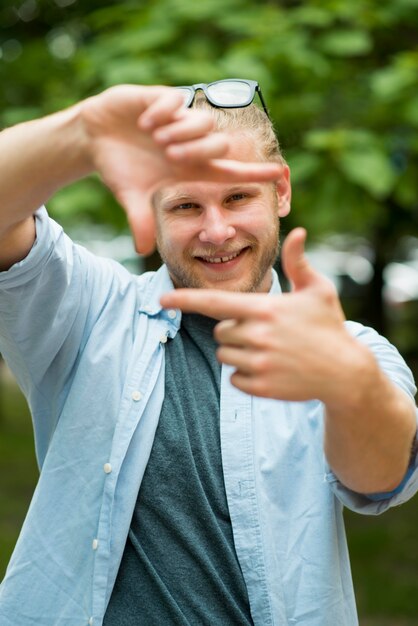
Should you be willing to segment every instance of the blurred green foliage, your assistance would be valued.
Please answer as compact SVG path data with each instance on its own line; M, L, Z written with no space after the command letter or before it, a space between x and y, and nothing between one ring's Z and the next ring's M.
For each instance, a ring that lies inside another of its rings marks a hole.
M282 226L287 231L298 223L308 227L311 242L336 231L365 237L373 250L375 275L365 298L366 319L383 332L388 321L393 325L385 330L400 340L413 363L417 362L416 314L405 324L408 313L394 312L386 319L382 303L382 274L403 234L418 235L418 0L149 0L141 3L127 0L23 0L3 2L0 8L0 123L3 127L57 110L119 82L187 84L229 77L248 77L260 82L286 156L291 166L294 192L292 213ZM418 559L413 519L417 519L416 502L407 505L405 514L390 513L377 521L350 518L354 572L361 610L370 615L377 603L382 613L417 617ZM124 215L96 177L91 177L59 192L50 202L49 209L65 226L93 222L107 222L118 231L126 227ZM36 475L32 455L24 466L28 434L22 434L25 443L15 438L14 425L0 451L4 460L17 462L11 490L0 492L7 501L7 515L2 517L1 535L6 537L9 526L23 518L14 494L21 494L24 509L30 489L19 477L19 464L31 479ZM14 529L6 553L15 540Z
M106 0L18 0L0 8L0 22L3 26L0 38L0 123L4 126L59 109L114 84L124 82L143 83L188 84L235 76L257 79L262 86L286 156L291 166L294 189L293 210L283 225L285 232L298 223L308 227L311 242L337 230L366 237L374 250L375 278L365 298L369 300L369 320L378 330L388 333L382 298L382 276L401 236L418 232L418 0L304 0L149 0L145 2ZM122 212L117 210L113 198L101 189L97 178L60 191L50 202L49 209L66 226L85 220L107 222L119 230L127 226Z
M0 123L6 125L57 109L119 82L182 84L213 80L221 77L242 76L260 81L293 173L295 192L292 223L304 222L315 236L337 230L358 232L371 238L375 227L390 221L393 238L418 224L418 167L418 0L357 0L354 5L348 0L265 1L261 0L151 0L145 3L87 0L27 0L11 3L0 11L2 56L0 64ZM399 216L388 209L388 198L399 208ZM65 202L64 195L52 205L58 211ZM74 216L78 213L78 205L73 205Z

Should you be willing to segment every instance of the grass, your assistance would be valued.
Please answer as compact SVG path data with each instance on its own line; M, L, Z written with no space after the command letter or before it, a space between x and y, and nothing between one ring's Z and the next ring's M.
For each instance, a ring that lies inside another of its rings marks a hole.
M406 504L377 517L365 517L346 511L346 521L353 573L361 626L418 626L418 496ZM37 480L38 472L34 455L30 417L24 399L11 381L6 384L3 375L0 379L0 581L3 576L25 515Z
M354 582L359 613L362 617L376 617L376 626L384 625L388 617L410 619L403 624L418 624L418 539L416 530L418 518L418 496L403 505L390 510L381 516L367 517L347 512L345 516Z

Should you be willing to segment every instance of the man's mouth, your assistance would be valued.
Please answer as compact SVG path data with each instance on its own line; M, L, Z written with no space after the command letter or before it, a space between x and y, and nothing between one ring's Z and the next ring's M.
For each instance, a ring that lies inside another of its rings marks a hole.
M200 260L202 260L208 263L215 264L226 263L230 261L239 256L242 252L242 250L235 252L228 255L216 256L202 256L196 257Z
M227 253L222 251L218 253L213 254L209 255L202 255L198 254L194 255L194 258L199 261L213 266L218 265L230 264L234 261L249 249L248 246L236 251Z

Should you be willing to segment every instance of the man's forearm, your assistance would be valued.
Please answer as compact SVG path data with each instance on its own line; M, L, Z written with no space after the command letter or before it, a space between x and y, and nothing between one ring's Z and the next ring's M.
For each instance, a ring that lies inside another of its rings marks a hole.
M372 354L365 348L361 346L362 357L356 366L359 371L353 372L353 384L346 389L346 399L339 405L327 406L325 422L325 452L331 467L343 484L355 491L362 493L370 493L390 491L398 486L405 474L410 459L411 449L416 431L415 407L411 399L381 371Z
M76 106L48 117L14 126L0 133L0 237L5 236L11 228L29 216L55 192L64 186L88 174L92 168L87 155L82 125L79 114L80 106Z

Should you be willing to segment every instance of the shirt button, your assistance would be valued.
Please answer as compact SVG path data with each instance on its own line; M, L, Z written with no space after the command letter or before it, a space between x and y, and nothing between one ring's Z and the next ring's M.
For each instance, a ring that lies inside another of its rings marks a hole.
M97 550L99 542L98 543L98 539L94 538L96 539L93 539L92 544L92 548L93 550Z
M105 463L103 467L104 472L107 474L111 473L112 469L112 467L110 463Z
M137 390L136 390L132 393L132 397L131 395L133 401L138 402L140 399L141 401L142 396L141 392Z
M168 312L168 317L171 319L175 319L177 315L177 313L174 309L170 309Z
M166 336L165 334L160 337L160 343L165 344L167 341L168 340L167 335Z
M89 622L88 620L88 625L91 626L93 626L94 621L92 616L91 618L90 616Z

